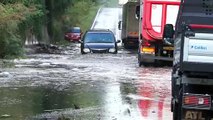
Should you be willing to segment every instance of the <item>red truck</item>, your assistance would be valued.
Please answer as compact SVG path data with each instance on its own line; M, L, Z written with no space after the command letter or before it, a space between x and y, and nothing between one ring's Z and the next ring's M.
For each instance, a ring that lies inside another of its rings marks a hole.
M140 12L135 11L137 12L136 13L140 14L139 29L140 36L139 39L138 60L139 66L146 65L151 63L152 65L153 63L158 64L160 60L161 61L172 61L173 59L173 44L171 40L169 39L163 39L162 35L167 32L164 32L164 27L174 28L180 4L180 0L140 0Z

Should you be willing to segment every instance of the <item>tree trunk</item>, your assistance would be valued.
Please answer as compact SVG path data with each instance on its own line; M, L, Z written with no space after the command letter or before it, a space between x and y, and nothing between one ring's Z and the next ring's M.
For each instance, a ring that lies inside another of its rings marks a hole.
M54 8L53 3L55 1L51 0L45 0L46 9L48 13L47 14L47 32L48 34L50 42L51 41L53 37L53 6Z

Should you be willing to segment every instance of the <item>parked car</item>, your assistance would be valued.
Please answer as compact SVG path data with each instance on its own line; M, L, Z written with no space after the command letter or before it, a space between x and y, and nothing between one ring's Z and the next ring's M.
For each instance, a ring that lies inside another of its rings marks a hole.
M65 40L67 40L71 42L79 42L81 39L82 32L80 27L74 27L70 28L68 32L66 32L64 36Z
M112 53L116 54L118 50L117 43L121 42L119 39L117 42L113 32L107 29L103 29L101 30L89 30L85 33L83 38L81 42L81 52L82 54L91 53Z

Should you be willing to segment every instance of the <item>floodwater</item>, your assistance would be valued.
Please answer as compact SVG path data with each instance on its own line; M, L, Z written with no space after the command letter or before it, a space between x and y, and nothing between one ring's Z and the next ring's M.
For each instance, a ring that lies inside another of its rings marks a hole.
M169 66L155 67L138 67L137 60L137 50L124 50L120 43L118 54L91 54L81 55L79 44L75 43L71 43L71 45L67 47L59 54L31 54L25 59L13 60L11 66L2 68L0 72L0 120L172 120L172 114L170 111L170 100L171 96L170 89L170 81L171 69ZM105 8L100 10L92 27L93 28L110 28L115 34L118 40L120 37L120 32L117 28L117 24L120 18L121 8Z

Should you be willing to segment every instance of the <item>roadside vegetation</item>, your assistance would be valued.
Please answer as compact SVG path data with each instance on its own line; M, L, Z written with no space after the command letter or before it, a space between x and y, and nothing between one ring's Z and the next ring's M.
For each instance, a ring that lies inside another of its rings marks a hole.
M63 38L64 32L72 26L80 26L84 32L86 30L90 27L98 9L102 6L112 7L116 6L115 0L56 0L0 0L0 58L13 58L22 57L24 52L23 48L27 39L28 43L29 42L37 41L43 44L53 44L64 43L65 41Z

